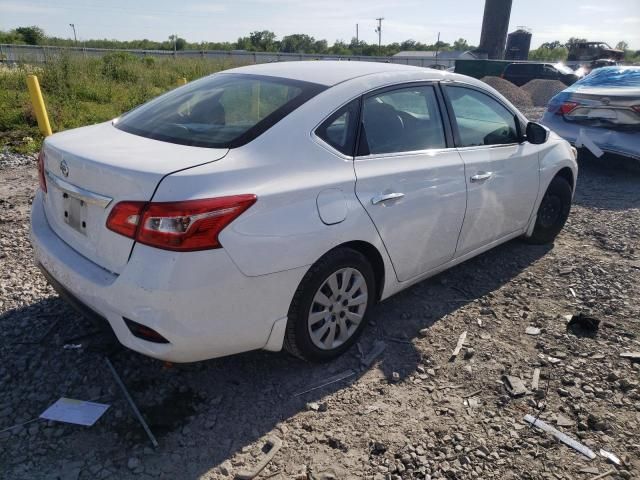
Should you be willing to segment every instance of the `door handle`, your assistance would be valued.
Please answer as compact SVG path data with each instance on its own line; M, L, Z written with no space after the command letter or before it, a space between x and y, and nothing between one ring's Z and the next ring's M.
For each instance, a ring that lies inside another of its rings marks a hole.
M493 176L493 172L481 172L477 174L470 177L471 182L479 182L484 181L492 177Z
M386 201L394 199L398 199L403 197L406 195L403 193L390 193L388 194L382 194L374 196L371 200L372 204L374 205L385 202Z

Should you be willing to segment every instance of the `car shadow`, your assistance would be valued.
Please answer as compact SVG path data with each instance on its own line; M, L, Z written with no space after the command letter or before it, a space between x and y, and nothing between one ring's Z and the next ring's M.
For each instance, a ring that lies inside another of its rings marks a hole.
M29 393L38 390L37 401L25 404L32 409L21 416L33 418L61 396L106 402L113 406L92 428L61 424L65 441L57 450L57 458L75 458L88 453L87 449L100 451L100 457L110 459L120 478L127 472L127 460L133 455L142 456L145 472L161 472L167 478L197 478L270 433L286 438L287 424L297 413L311 408L321 410L328 396L341 394L345 387L357 381L373 382L372 389L382 388L390 381L402 381L415 372L422 359L414 344L422 331L466 304L478 301L511 280L549 251L551 246L530 246L516 239L414 286L380 303L371 313L368 325L358 344L337 360L322 364L306 363L282 353L254 352L192 364L168 365L120 347L110 332L101 331L73 311L55 296L0 316L0 326L28 320L32 326L19 338L13 338L5 366L21 372L8 380L5 391ZM150 443L106 366L104 356L110 358L160 444L157 450L145 449ZM385 341L386 348L371 368L361 368L361 358L372 350L375 341ZM50 440L46 435L31 437L32 448L45 448ZM39 471L58 473L54 464L38 465ZM322 388L311 389L324 383L330 383ZM346 375L341 381L330 381ZM309 431L310 435L326 433Z

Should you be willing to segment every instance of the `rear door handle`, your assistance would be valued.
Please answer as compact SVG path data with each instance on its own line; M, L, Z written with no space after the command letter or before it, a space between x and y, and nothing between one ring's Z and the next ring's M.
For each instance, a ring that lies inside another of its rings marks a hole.
M486 180L492 177L493 176L493 172L480 172L470 177L471 182L481 182Z
M374 205L385 202L386 201L394 199L398 199L403 197L406 195L403 193L390 193L388 194L382 194L374 196L371 200L372 204Z

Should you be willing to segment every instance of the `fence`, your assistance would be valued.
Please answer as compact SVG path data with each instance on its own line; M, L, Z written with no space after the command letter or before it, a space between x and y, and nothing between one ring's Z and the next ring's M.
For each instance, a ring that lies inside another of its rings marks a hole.
M44 63L62 54L79 55L87 57L100 57L109 53L121 51L136 56L196 58L224 60L237 65L286 61L321 60L363 61L393 63L426 67L438 64L447 67L454 67L455 59L438 59L427 57L405 57L351 56L335 55L240 51L184 50L175 52L166 50L136 50L45 46L27 45L0 44L0 60L11 63L15 62Z

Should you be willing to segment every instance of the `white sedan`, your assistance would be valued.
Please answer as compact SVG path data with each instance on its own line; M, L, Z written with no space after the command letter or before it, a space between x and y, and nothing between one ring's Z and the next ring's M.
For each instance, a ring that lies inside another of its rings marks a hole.
M505 98L480 81L452 73L408 66L368 62L308 62L275 63L237 68L203 78L176 89L110 122L59 133L47 138L39 158L40 186L32 207L32 239L37 263L59 293L89 316L107 321L122 344L145 355L176 362L196 361L256 349L285 350L314 362L334 358L349 348L363 330L374 304L424 279L513 238L523 236L536 243L552 242L569 215L577 174L574 148L544 127L529 121Z

